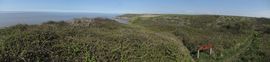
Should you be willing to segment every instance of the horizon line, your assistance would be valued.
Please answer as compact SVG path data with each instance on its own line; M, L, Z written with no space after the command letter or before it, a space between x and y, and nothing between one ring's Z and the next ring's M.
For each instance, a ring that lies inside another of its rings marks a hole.
M158 12L154 13L148 12L120 12L116 13L106 12L94 12L80 11L1 11L0 9L0 13L20 13L35 12L43 12L47 13L45 12L51 13L49 12L54 13L91 13L106 14L178 14L182 15L180 14L185 15L213 15L228 16L236 16L249 17L264 18L270 18L270 16L258 16L244 15L240 15L226 14L211 13L189 13L185 12L181 13L164 13Z

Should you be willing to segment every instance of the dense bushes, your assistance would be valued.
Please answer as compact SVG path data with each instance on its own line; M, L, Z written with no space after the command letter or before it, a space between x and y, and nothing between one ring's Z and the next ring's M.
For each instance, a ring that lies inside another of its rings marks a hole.
M115 21L101 18L89 19L81 18L83 19L75 19L75 21L63 22L54 22L50 21L40 25L23 25L23 24L10 27L3 29L1 29L0 34L0 42L1 46L0 53L0 62L13 62L11 61L19 62L35 62L39 61L46 62L59 62L57 61L64 62L144 62L142 61L151 62L155 62L160 61L164 62L168 61L173 62L177 61L178 62L188 62L192 61L187 49L183 46L181 42L178 42L174 39L170 39L160 35L153 32L144 31L137 28L131 27L127 25L121 24Z
M253 39L257 38L252 35L256 35L261 31L266 33L260 33L262 34L266 34L268 29L267 30L267 25L270 25L270 24L266 22L270 21L270 20L265 18L261 19L249 17L229 16L223 16L213 15L215 16L207 15L162 15L164 16L152 17L138 17L132 20L130 24L137 25L138 25L157 32L168 32L178 37L178 39L182 39L183 44L189 49L191 55L195 58L196 54L196 51L199 45L210 43L214 44L214 54L210 56L205 53L202 53L202 58L197 59L197 61L203 61L207 62L212 61L223 61L225 60L230 62L231 61L239 60L243 59L243 61L248 61L254 59L243 58L242 54L245 55L249 53L254 53L256 55L250 55L250 58L254 58L255 59L257 53L262 51L257 50L257 49L252 47L253 51L249 52L250 50L246 51L246 49L250 49L249 45L250 46L260 46L258 45L253 45L257 43L262 44L261 43L254 40ZM265 58L267 53L263 52L264 53L259 53L258 57L261 56L259 60L266 60L270 58ZM242 52L244 51L248 52L248 53ZM266 49L261 47L260 47L262 49ZM263 28L258 28L258 27L262 27Z
M151 17L138 17L142 15L134 15L131 14L127 15L131 20L129 24L122 24L110 19L102 18L76 18L70 21L61 21L57 22L53 21L46 22L40 25L34 25L20 24L2 29L0 29L0 62L35 62L39 61L44 62L191 62L195 61L206 62L227 62L237 61L241 62L252 61L267 61L270 55L269 42L269 19L263 18L256 18L232 16L206 15L163 15ZM203 51L200 58L195 58L198 46L208 43L212 43L214 47L214 53L211 55Z

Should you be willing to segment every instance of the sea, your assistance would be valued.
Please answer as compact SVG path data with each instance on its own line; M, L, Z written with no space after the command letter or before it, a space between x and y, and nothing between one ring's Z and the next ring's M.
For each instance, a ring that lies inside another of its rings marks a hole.
M39 24L43 23L47 21L60 21L71 20L75 18L87 17L90 18L100 17L107 18L114 18L122 14L116 14L100 13L89 13L73 12L0 12L0 27L6 27L18 24Z

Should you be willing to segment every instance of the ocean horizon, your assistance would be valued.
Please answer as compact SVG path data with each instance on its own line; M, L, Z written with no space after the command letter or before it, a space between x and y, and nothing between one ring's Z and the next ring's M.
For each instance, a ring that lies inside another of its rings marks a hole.
M71 20L75 18L87 17L88 18L102 17L105 18L113 18L121 14L117 14L101 13L91 13L75 12L20 12L16 11L12 12L9 11L3 12L4 11L0 12L0 27L13 26L11 25L22 24L40 24L44 22L51 21L56 21Z

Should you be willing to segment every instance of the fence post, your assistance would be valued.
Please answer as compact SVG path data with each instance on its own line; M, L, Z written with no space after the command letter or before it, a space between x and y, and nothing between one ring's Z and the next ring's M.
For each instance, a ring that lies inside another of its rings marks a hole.
M210 56L212 53L212 48L210 48Z
M200 50L197 50L197 58L199 58L200 52Z

